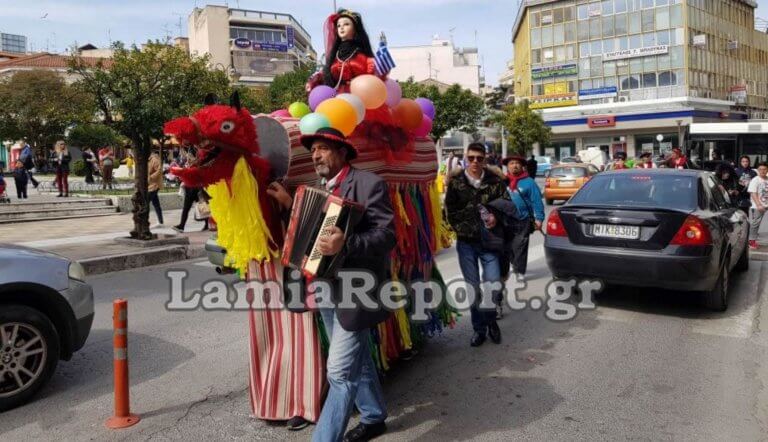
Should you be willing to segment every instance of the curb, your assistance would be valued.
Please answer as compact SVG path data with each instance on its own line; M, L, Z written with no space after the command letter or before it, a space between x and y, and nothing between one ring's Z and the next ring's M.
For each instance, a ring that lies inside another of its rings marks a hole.
M205 251L203 246L195 247L176 245L178 246L168 246L144 249L134 252L83 259L78 261L83 267L88 276L133 269L204 257Z

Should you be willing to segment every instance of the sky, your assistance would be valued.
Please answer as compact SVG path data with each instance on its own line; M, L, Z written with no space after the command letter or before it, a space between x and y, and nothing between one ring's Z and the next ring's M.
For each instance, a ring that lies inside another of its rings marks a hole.
M324 52L322 40L322 23L333 8L333 0L258 1L254 0L227 1L183 0L25 0L0 0L0 31L28 36L29 49L36 51L62 52L73 44L91 43L98 47L107 47L111 41L122 41L128 43L142 43L150 39L162 39L166 36L178 37L181 18L181 35L187 36L187 17L195 6L201 7L207 4L227 5L237 8L287 13L293 15L312 36L313 45L319 56ZM337 0L337 6L351 9L361 13L367 30L375 45L379 32L385 32L390 46L428 45L435 34L445 38L453 37L455 46L478 47L487 84L496 86L500 74L504 72L506 63L512 56L511 30L517 13L519 0ZM768 18L768 0L758 0L757 17Z

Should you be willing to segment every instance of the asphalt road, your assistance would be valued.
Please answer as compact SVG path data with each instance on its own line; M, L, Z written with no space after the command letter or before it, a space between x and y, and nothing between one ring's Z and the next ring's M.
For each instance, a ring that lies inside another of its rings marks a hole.
M733 276L731 305L727 313L715 314L704 311L692 295L654 290L612 289L597 297L597 310L581 310L573 320L558 323L546 319L543 309L508 313L501 322L503 344L469 348L471 330L468 314L461 318L457 327L431 339L411 361L398 364L385 380L385 392L390 409L389 432L382 440L657 440L765 440L768 427L768 306L765 302L768 265L753 260L749 273ZM309 440L311 428L297 434L250 417L247 387L247 320L244 312L169 312L163 307L169 298L169 283L164 273L172 268L188 270L187 292L200 288L204 281L219 277L208 264L199 260L89 278L97 293L96 318L88 343L70 362L61 362L55 376L34 403L0 415L0 440ZM119 296L129 300L129 345L132 407L144 420L128 430L112 431L103 426L112 411L111 301ZM535 235L531 249L528 284L520 298L543 297L549 274L543 257L542 236ZM439 265L447 280L459 274L453 250L440 254Z

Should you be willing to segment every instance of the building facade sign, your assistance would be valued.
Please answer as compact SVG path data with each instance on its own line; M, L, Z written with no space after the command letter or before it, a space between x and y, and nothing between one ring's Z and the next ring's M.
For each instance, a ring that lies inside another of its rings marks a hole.
M609 61L641 57L663 54L667 54L669 51L668 45L658 45L656 46L615 51L606 53L603 54L603 61Z
M253 42L253 49L256 50L268 51L279 52L287 52L289 48L288 43L276 42Z
M543 95L530 97L530 103L529 107L532 109L542 109L577 105L578 103L577 97L575 93L563 93L565 94Z
M287 26L286 29L286 36L287 44L289 48L293 48L294 46L295 31L293 27L291 26Z
M706 34L701 34L697 35L693 35L693 42L692 40L693 46L699 47L706 46L707 38Z
M247 49L251 47L251 42L249 39L245 38L238 38L233 41L233 44L238 48L243 49Z
M605 87L590 89L584 89L579 91L579 100L585 100L607 98L616 97L618 93L617 87L613 86L611 87Z
M568 94L568 82L555 82L557 83L544 84L544 95L547 96L564 94Z
M537 68L533 68L531 72L532 79L536 80L537 79L551 78L576 75L578 74L578 68L577 64L573 63L571 64L566 64Z
M616 125L615 116L592 116L588 118L587 123L590 128L615 127Z
M728 88L734 101L738 104L745 104L747 101L747 85L735 85Z

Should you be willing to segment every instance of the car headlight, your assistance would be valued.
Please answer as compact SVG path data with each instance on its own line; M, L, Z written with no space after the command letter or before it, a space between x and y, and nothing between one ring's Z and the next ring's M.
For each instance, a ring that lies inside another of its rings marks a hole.
M69 278L84 282L85 280L85 271L82 265L77 262L71 262L69 266L68 274Z

